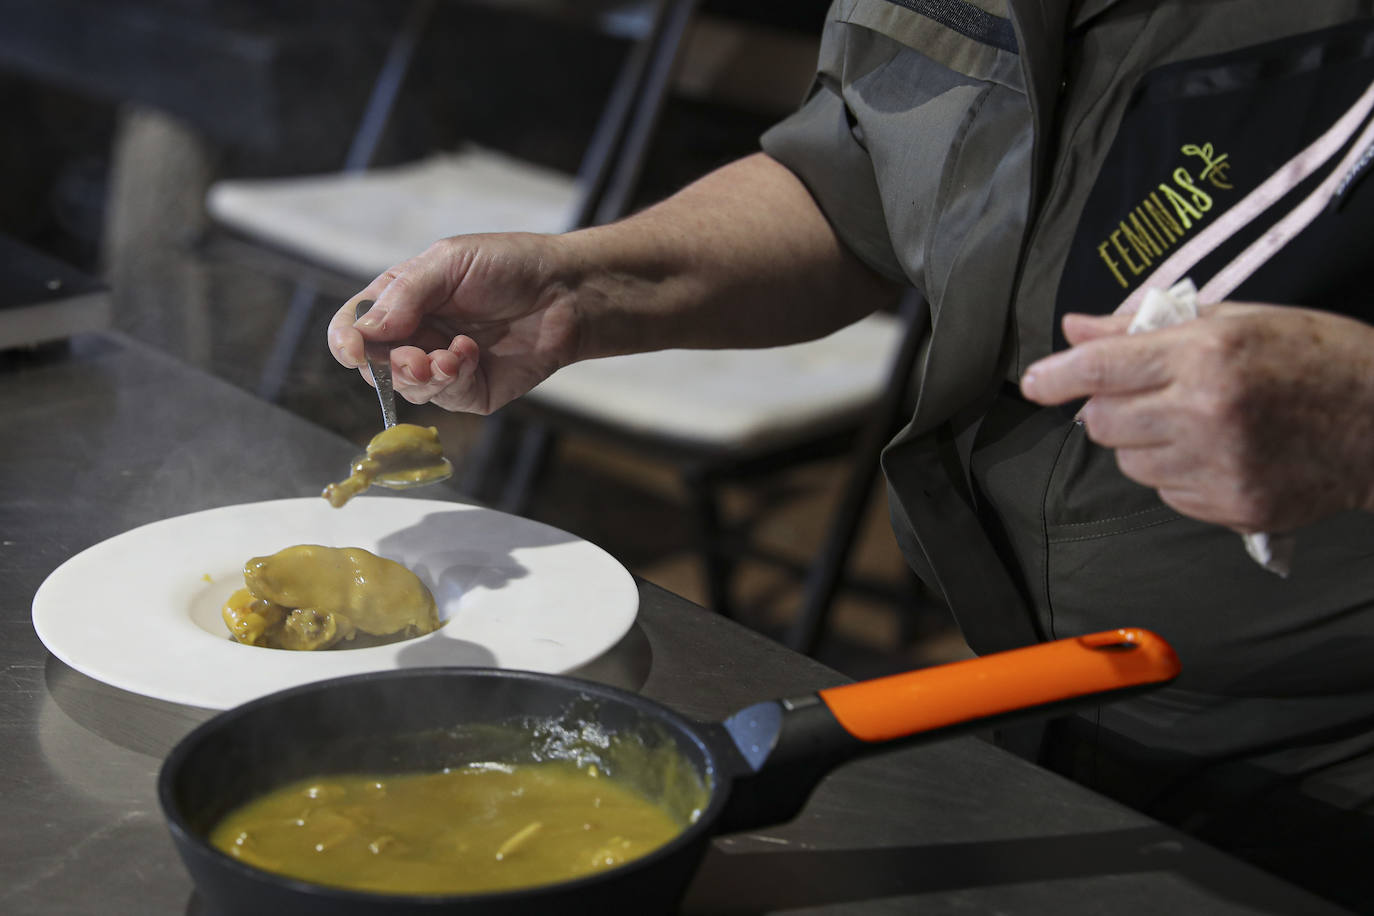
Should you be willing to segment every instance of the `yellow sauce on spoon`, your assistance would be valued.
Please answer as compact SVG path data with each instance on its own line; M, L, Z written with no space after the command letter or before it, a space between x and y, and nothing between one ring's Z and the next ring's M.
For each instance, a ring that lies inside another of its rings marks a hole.
M364 454L353 463L349 477L326 487L321 495L335 507L342 507L349 499L373 485L400 489L437 482L452 475L452 464L444 457L436 428L401 423L385 429L370 440Z

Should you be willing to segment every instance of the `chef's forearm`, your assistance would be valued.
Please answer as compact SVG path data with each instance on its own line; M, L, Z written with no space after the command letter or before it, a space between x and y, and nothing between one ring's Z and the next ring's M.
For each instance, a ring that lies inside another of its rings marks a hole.
M617 223L563 236L564 273L575 292L581 318L577 359L672 347L766 346L820 337L893 300L895 287L866 267L842 245L803 184L786 167L759 153L719 169L657 205Z

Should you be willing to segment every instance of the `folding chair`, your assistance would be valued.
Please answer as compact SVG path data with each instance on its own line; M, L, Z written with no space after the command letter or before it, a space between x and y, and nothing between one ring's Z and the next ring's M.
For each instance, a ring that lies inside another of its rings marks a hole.
M225 247L232 249L244 239L252 246L266 245L287 256L288 268L301 275L262 371L257 393L269 400L277 400L322 288L347 288L420 251L436 239L465 232L511 230L558 232L602 221L606 208L624 207L638 173L625 164L645 147L695 3L678 0L626 2L613 21L625 24L633 43L601 114L577 175L568 175L477 146L437 153L400 166L372 168L380 142L435 8L436 0L414 0L392 40L340 172L301 177L225 180L212 185L205 200L209 215L228 234Z

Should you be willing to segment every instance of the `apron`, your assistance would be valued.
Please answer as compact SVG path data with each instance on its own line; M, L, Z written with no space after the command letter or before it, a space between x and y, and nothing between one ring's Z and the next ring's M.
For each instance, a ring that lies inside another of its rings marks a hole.
M980 425L970 462L973 496L983 527L1013 567L1039 631L1050 638L1129 624L1157 630L1178 649L1185 673L1170 689L1055 721L1041 750L1043 762L1075 779L1358 909L1374 906L1374 880L1345 863L1350 850L1374 845L1374 819L1359 813L1374 802L1374 514L1345 512L1298 532L1293 574L1282 580L1253 563L1234 532L1182 517L1118 471L1112 452L1095 446L1072 417L1078 405L1041 409L1004 388ZM1118 105L1109 145L1086 134L1103 115L1084 100L1065 100L1060 168L1091 170L1092 186L1049 200L1027 257L1064 264L1058 276L1038 274L1019 290L1017 369L1063 345L1059 320L1066 311L1105 313L1186 275L1203 289L1202 301L1227 299L1307 305L1374 322L1368 260L1374 252L1374 180L1364 180L1374 149L1374 17L1303 31L1216 54L1192 56L1146 70L1097 105ZM1158 18L1157 30L1148 22L1119 65L1127 70L1190 38ZM1068 68L1090 69L1086 35L1068 56ZM1255 256L1267 232L1279 232L1286 241L1277 251Z
M1076 779L1356 908L1374 899L1374 879L1345 869L1340 851L1374 844L1368 810L1374 800L1374 515L1340 514L1300 532L1293 574L1281 580L1252 562L1233 532L1182 517L1118 472L1112 454L1090 443L1068 409L1031 406L1016 396L1014 382L1031 362L1064 345L1056 336L1063 311L1110 312L1156 276L1160 269L1332 126L1374 80L1374 3L1213 0L1207 3L1088 0L1078 4L901 0L836 0L823 41L816 85L800 111L764 136L764 147L805 182L845 243L874 270L917 287L930 301L914 417L883 454L895 534L912 567L947 603L976 652L1124 625L1151 627L1178 648L1185 672L1171 689L1058 720L1044 737L1016 736L1017 749ZM1233 290L1231 298L1319 307L1374 321L1368 267L1374 233L1374 184L1357 156L1338 196ZM1355 145L1353 137L1245 224L1185 267L1202 288L1317 188Z

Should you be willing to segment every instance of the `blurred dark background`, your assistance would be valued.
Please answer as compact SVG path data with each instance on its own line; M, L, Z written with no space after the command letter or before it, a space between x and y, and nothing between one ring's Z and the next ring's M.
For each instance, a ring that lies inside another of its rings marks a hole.
M95 269L100 264L101 236L119 132L133 110L153 111L196 136L216 177L305 173L339 169L389 42L407 10L406 4L365 0L48 0L0 0L0 102L7 117L0 152L7 177L0 205L0 229ZM377 166L407 160L428 150L472 141L574 173L623 58L633 21L616 26L618 3L569 0L451 0L437 5L375 159ZM648 203L718 165L756 148L758 134L803 95L826 3L810 0L706 3L672 100L660 125L639 197Z
M340 169L392 37L407 13L408 4L360 0L0 0L0 112L0 233L56 256L110 285L118 328L251 390L290 296L290 280L209 255L203 243L213 230L204 208L205 189L220 178L306 175ZM441 0L427 24L373 162L385 166L470 141L569 173L575 172L637 28L634 4L601 0ZM694 22L634 198L637 207L658 200L711 169L758 149L758 135L801 100L809 84L827 0L706 1ZM673 475L632 457L574 445L544 479L532 515L601 544L637 573L696 600L703 600L698 566ZM967 651L942 616L869 595L841 595L820 657L861 677L957 657ZM778 478L761 491L740 492L732 509L755 517L755 534L804 563L820 537L844 468L823 464ZM301 352L291 367L281 404L361 442L373 432L376 406L370 391L340 369L321 346ZM796 603L795 579L763 567L743 571L736 589L743 622L769 633L784 625ZM903 587L909 576L892 540L881 498L877 493L853 563L865 575ZM479 418L436 416L413 421L444 423L446 441L459 450L477 438ZM308 340L320 340L331 309L317 309Z

